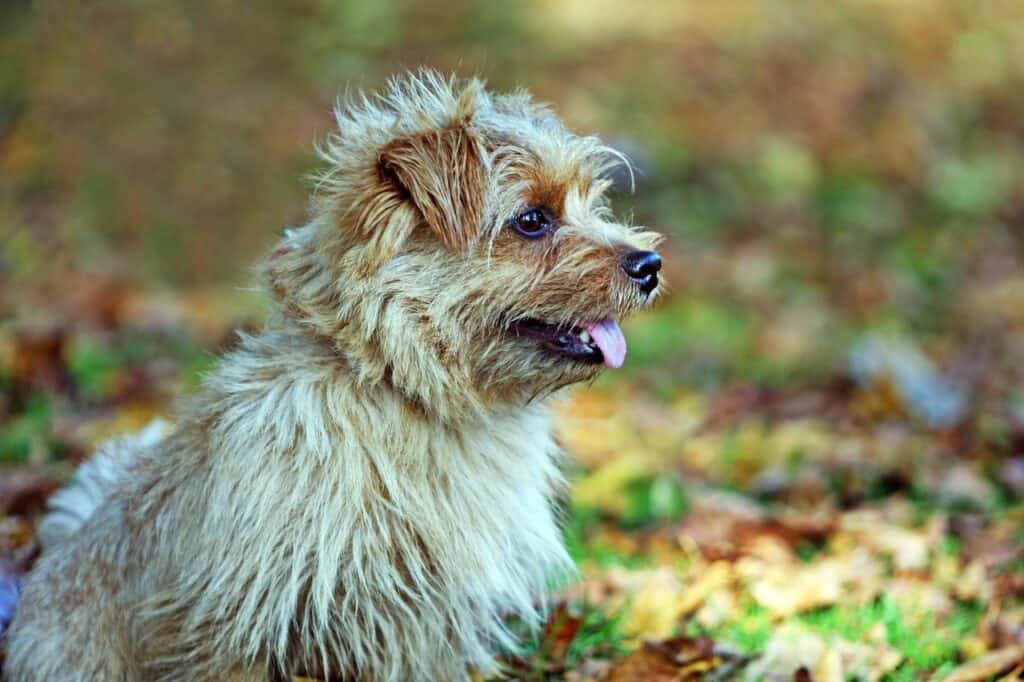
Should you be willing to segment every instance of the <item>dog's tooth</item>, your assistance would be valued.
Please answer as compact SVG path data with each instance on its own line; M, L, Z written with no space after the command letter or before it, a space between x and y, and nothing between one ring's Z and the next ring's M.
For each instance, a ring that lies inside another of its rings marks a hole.
M581 340L585 343L591 343L591 334L586 330L582 330L579 335Z

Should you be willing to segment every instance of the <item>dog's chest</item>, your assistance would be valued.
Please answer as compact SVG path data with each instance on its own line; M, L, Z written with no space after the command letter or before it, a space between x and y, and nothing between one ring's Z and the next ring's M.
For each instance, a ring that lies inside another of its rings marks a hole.
M554 518L551 499L561 480L555 460L557 450L547 430L546 420L530 420L525 424L499 424L485 430L438 435L410 432L375 443L364 441L348 463L348 484L333 487L335 494L324 528L305 536L316 544L306 546L315 558L308 597L300 607L297 623L320 623L320 627L301 627L306 634L300 646L307 660L328 641L331 659L350 662L359 650L381 646L419 656L430 642L447 642L467 658L484 661L491 646L505 638L503 618L533 619L549 578L568 569L569 565ZM350 470L357 462L364 468L357 474ZM329 614L320 610L329 603Z

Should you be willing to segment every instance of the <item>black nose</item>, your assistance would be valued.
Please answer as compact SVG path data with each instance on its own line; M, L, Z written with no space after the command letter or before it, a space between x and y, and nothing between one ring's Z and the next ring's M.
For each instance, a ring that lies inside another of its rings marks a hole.
M650 251L642 251L638 250L628 253L623 257L621 266L624 272L637 283L642 291L649 294L658 286L658 273L661 268L661 258L657 253Z

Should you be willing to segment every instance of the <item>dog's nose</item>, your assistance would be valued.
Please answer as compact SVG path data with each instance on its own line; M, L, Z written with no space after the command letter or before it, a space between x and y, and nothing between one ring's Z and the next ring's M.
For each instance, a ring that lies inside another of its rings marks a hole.
M625 255L622 260L621 267L626 274L637 283L642 291L647 294L653 291L658 285L658 274L662 264L660 256L652 251L635 250Z

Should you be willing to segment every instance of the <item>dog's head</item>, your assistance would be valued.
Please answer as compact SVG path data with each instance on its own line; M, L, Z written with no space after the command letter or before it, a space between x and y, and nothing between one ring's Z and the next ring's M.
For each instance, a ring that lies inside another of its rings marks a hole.
M656 234L621 224L612 219L604 194L611 184L605 173L621 158L595 138L574 135L546 108L524 94L492 95L477 81L460 82L423 72L392 81L384 94L373 100L363 98L336 111L339 127L320 151L329 168L319 177L310 224L286 237L267 264L271 284L287 315L330 343L362 382L386 382L433 413L454 416L454 411L502 402L521 402L595 375L602 366L619 367L627 347L617 321L650 302L661 290Z

